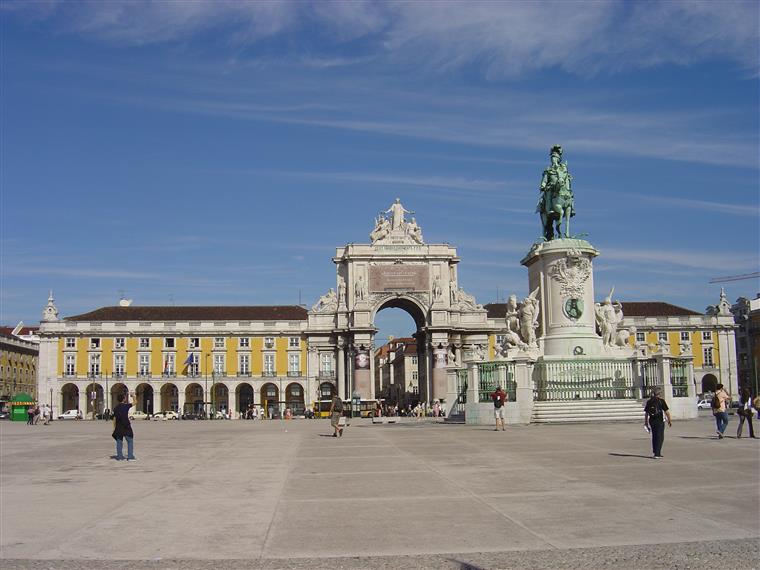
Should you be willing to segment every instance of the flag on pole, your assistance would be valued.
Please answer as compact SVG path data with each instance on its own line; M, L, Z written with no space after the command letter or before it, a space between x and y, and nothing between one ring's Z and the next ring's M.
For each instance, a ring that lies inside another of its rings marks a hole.
M189 354L187 358L184 362L183 364L186 365L192 365L196 363L195 360L195 354L191 354L193 353Z

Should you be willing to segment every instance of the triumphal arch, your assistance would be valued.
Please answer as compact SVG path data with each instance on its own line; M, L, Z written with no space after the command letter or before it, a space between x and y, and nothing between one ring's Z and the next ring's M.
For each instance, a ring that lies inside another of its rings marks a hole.
M347 399L358 392L361 398L374 398L374 383L375 317L382 309L391 307L403 309L412 317L416 325L418 374L421 401L446 398L448 365L460 363L474 354L484 354L488 346L489 327L486 309L459 285L457 275L459 259L455 248L447 244L429 244L424 241L421 227L397 198L389 209L378 214L368 244L351 243L337 248L333 261L336 267L336 286L329 289L309 311L308 320L310 366L318 370L321 359L336 355L336 377L339 395Z

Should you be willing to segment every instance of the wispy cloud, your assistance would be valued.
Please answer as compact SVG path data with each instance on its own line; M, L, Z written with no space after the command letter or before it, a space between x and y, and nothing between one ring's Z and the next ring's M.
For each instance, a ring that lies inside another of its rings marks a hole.
M637 199L668 206L674 206L680 209L692 209L732 215L752 217L757 219L760 214L760 206L753 204L734 204L669 196L620 193L621 196L627 195Z
M513 1L504 3L451 1L444 4L429 1L405 2L300 2L283 0L278 2L168 2L115 0L72 4L61 2L3 2L3 10L22 14L28 18L53 21L63 30L119 45L189 42L212 31L224 31L228 47L234 54L243 48L287 33L293 51L308 65L345 65L339 47L360 42L367 56L384 56L389 64L420 67L435 72L445 72L476 64L488 78L513 77L536 69L557 68L582 75L672 63L684 65L707 58L723 57L757 73L757 3L740 1L706 2L666 1L627 4L613 0L582 3ZM313 34L318 30L319 44Z
M758 255L750 253L736 253L720 251L701 251L697 249L684 250L672 249L658 249L599 247L604 258L616 261L651 263L660 263L675 266L694 268L705 270L748 271L752 268L756 268L758 264Z

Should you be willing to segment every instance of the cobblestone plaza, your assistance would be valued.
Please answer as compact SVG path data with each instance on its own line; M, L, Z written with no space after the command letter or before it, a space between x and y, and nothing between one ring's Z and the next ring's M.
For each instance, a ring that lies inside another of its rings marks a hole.
M1 548L4 568L149 568L263 567L267 568L516 567L648 568L657 563L667 567L756 567L758 562L760 457L757 439L716 439L710 414L677 423L667 431L663 461L651 460L649 437L638 423L519 426L498 434L489 428L404 419L394 425L373 425L367 420L354 421L343 438L334 439L325 420L181 422L134 422L138 462L114 462L109 422L55 422L49 426L0 423L2 472ZM728 433L737 425L733 415Z

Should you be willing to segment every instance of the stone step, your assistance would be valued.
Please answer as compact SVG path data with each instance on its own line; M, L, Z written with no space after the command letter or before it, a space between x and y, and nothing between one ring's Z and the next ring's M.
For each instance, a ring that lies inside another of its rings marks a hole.
M643 421L643 404L636 400L592 400L590 401L537 402L536 402L533 409L532 422L537 423L570 423L608 421Z

